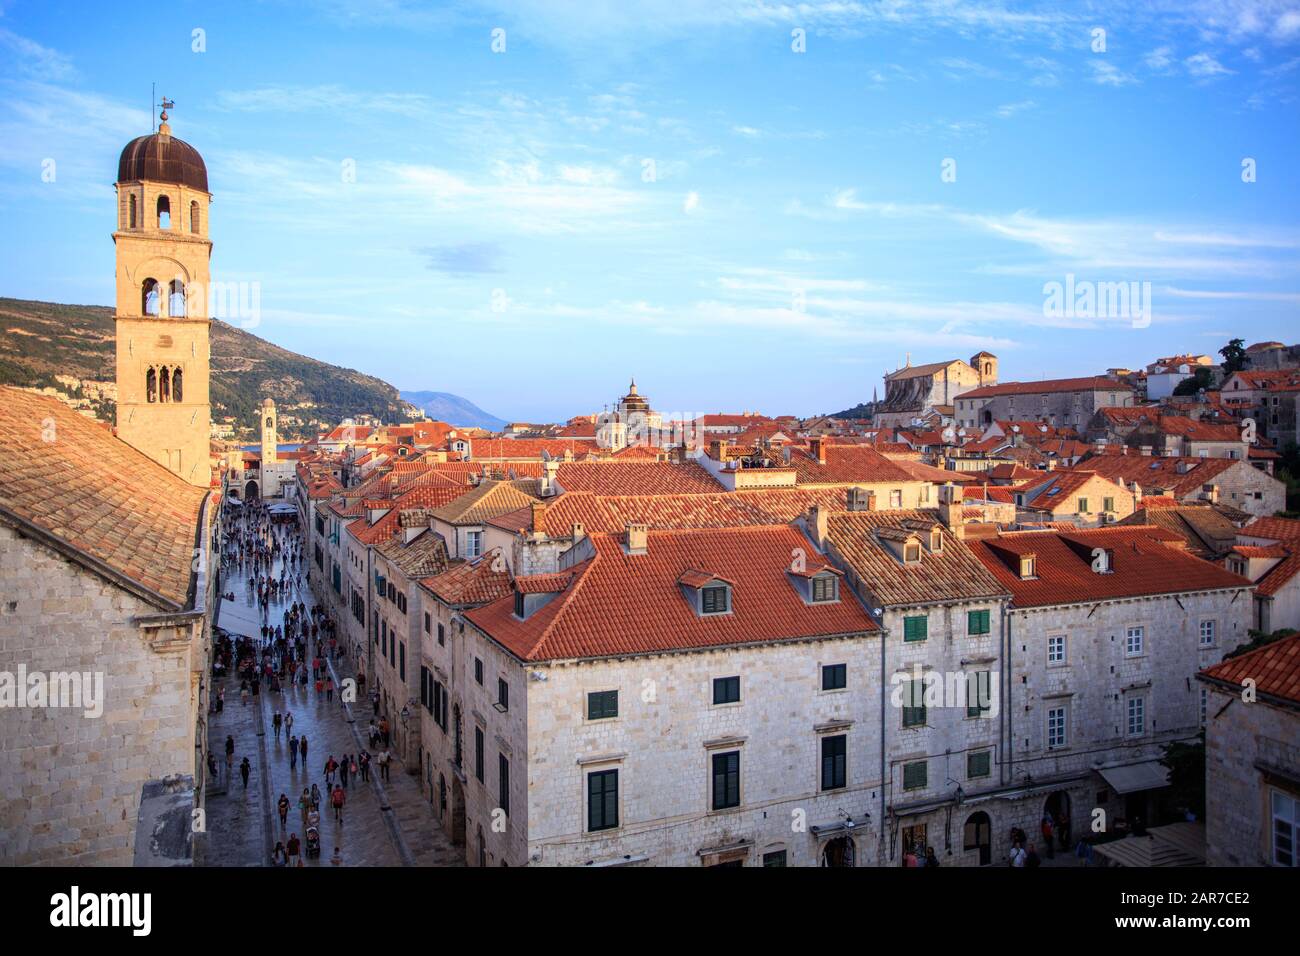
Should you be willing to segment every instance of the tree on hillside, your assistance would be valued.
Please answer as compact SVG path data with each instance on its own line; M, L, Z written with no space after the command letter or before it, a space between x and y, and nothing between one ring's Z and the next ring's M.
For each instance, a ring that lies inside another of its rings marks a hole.
M1244 340L1240 338L1234 338L1223 348L1218 351L1223 358L1222 367L1225 375L1241 370L1245 367L1246 359L1246 352L1244 346Z

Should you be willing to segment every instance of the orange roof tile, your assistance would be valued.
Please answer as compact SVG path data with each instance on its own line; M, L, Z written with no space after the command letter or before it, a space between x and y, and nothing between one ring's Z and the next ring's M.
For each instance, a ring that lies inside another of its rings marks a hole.
M187 482L56 399L0 385L0 507L17 518L52 535L162 598L171 610L189 605L193 563L203 504L210 492Z
M522 660L580 659L866 633L876 630L876 625L846 587L836 603L806 604L788 573L793 548L812 549L806 538L789 526L703 530L697 531L650 531L646 554L627 555L615 535L592 535L593 557L571 569L575 580L566 590L522 621L514 616L513 600L504 599L465 614L468 620ZM734 593L730 613L699 616L678 583L684 572L693 569L730 582Z
M1244 686L1246 680L1252 680L1261 700L1268 702L1270 698L1294 705L1300 704L1300 634L1295 634L1224 661L1201 672L1201 679L1230 686L1235 690Z

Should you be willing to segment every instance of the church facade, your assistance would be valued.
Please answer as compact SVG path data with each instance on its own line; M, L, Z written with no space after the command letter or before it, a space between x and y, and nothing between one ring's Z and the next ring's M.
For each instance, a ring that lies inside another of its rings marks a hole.
M948 417L952 417L952 407L957 396L982 386L993 385L997 380L997 357L987 352L979 352L967 362L957 359L917 366L911 365L910 356L905 366L885 375L886 396L876 407L874 423L877 427L908 425L932 409L938 409Z

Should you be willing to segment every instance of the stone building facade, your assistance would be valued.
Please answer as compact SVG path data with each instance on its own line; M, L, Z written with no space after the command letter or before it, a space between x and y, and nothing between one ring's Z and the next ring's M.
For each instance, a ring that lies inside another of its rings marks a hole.
M1295 690L1300 673L1300 634L1228 660L1199 674L1201 692L1206 695L1206 865L1300 867L1300 699Z

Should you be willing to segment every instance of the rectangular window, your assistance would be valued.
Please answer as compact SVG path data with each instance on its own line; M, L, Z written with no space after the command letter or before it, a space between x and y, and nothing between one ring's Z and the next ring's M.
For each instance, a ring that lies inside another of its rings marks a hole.
M812 601L817 602L827 602L835 600L835 578L828 575L812 578Z
M967 705L967 717L978 717L991 712L992 700L991 671L980 671L968 676L967 685L968 700Z
M598 831L618 827L618 770L609 770L590 773L588 777L588 831Z
M1296 867L1299 856L1296 846L1297 834L1300 830L1300 801L1288 794L1275 790L1270 790L1272 825L1271 835L1272 849L1272 861L1275 866Z
M926 708L924 700L924 682L918 679L904 682L903 693L902 724L903 728L923 726L926 724Z
M1127 736L1139 736L1145 733L1145 698L1138 696L1127 698Z
M713 586L702 588L702 614L709 614L725 613L729 610L728 589L724 587Z
M787 851L783 850L764 853L762 858L764 867L787 867Z
M846 735L827 736L821 739L821 790L826 791L846 787L846 761L847 739Z
M1201 647L1212 646L1215 642L1215 636L1216 622L1213 620L1203 620L1199 622L1199 642Z
M1126 631L1125 652L1127 657L1138 656L1142 654L1144 649L1144 626L1129 626Z
M740 702L740 676L716 678L713 681L713 701L714 705Z
M431 615L426 611L423 616L423 623L424 631L426 634L431 632Z
M445 629L443 624L439 622L437 629L437 641L440 646L445 646Z
M987 608L983 610L974 610L968 612L968 635L981 635L990 633L991 627L990 612Z
M484 782L485 742L483 728L475 727L475 775L480 783Z
M740 805L740 752L735 751L712 755L713 794L712 809L718 810L736 807Z
M928 783L928 765L926 761L914 761L903 765L903 790L909 790L924 789Z
M510 767L508 758L503 754L499 754L499 806L507 817L510 803L509 796Z
M1088 507L1089 503L1087 498L1079 498L1077 505L1077 512L1081 514L1085 514L1089 511Z
M466 533L466 558L476 558L480 556L482 552L482 532L476 531L471 531Z
M1204 727L1206 722L1208 699L1208 688L1203 685L1200 687L1199 702L1199 722L1200 726Z
M1050 635L1048 638L1047 661L1049 665L1058 664L1064 664L1066 660L1066 635Z
M890 507L894 509L902 509L902 493L901 489L896 489L890 491Z
M405 643L403 642L399 644L399 679L405 682L406 656Z
M475 658L474 665L474 674L476 682L481 686L483 685L483 664L481 659Z
M845 689L847 685L847 664L842 663L822 666L822 691Z
M498 698L497 703L501 711L507 711L509 707L509 686L505 679L499 677L498 682Z
M1105 497L1103 500L1103 510L1106 512L1115 512L1115 499L1112 497Z
M982 751L968 754L967 759L967 777L972 779L991 776L991 751Z
M1047 745L1049 749L1064 747L1067 743L1067 720L1066 707L1050 707L1047 713Z
M587 695L588 719L593 720L612 718L618 716L618 691L613 689L608 691L592 692Z
M904 642L910 642L925 641L928 636L928 616L923 616L904 617Z

